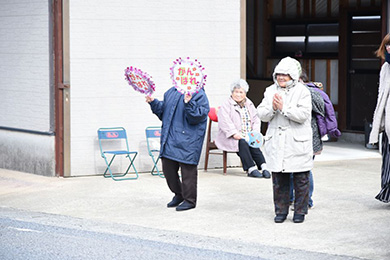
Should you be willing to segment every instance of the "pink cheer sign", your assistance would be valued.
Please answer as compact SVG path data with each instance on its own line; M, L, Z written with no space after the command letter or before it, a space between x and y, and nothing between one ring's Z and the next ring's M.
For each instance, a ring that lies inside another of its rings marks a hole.
M181 58L177 59L173 62L175 64L170 68L171 72L170 74L174 85L178 91L184 94L185 93L193 94L199 92L200 89L204 87L207 76L203 73L204 69L198 60L192 61L188 56L186 60Z
M134 67L127 67L125 70L125 79L127 80L128 84L132 86L135 90L141 93L148 95L152 95L155 90L155 85L151 79L151 76L141 70Z

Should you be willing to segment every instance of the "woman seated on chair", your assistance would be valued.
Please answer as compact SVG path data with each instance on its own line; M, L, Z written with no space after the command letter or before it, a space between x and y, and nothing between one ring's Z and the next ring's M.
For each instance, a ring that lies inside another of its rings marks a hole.
M245 138L249 132L254 131L260 132L260 121L255 107L253 103L246 95L249 89L248 83L245 80L241 79L232 83L230 89L232 93L231 95L220 108L218 112L218 126L219 130L215 142L218 149L231 152L237 152L237 153L241 160L244 171L246 171L249 177L261 177L270 178L270 173L266 169L266 163L263 154L259 148L253 148L249 146ZM258 171L262 169L262 173Z

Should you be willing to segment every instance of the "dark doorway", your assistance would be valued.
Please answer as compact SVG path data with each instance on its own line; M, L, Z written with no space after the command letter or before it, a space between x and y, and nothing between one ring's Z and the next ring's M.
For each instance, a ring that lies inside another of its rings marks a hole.
M381 12L379 8L378 11L373 11L364 14L350 13L348 17L349 21L348 51L348 55L347 100L347 130L364 131L364 123L372 121L373 115L375 109L378 91L379 73L381 64L381 60L375 56L374 52L379 47L382 38L381 29Z

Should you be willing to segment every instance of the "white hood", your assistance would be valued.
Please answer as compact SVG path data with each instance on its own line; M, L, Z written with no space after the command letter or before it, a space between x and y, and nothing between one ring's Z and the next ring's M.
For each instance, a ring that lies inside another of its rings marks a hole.
M274 70L273 75L273 79L275 83L276 81L276 75L277 73L282 74L288 74L292 78L294 82L298 82L299 79L301 74L302 70L300 63L297 60L290 57L286 57L281 60L277 65Z

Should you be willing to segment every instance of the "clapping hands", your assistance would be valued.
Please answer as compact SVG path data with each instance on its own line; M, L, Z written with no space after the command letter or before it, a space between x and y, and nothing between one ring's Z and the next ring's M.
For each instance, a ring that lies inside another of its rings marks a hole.
M283 100L281 96L280 96L277 92L274 96L272 105L274 110L278 110L282 111L283 107Z

